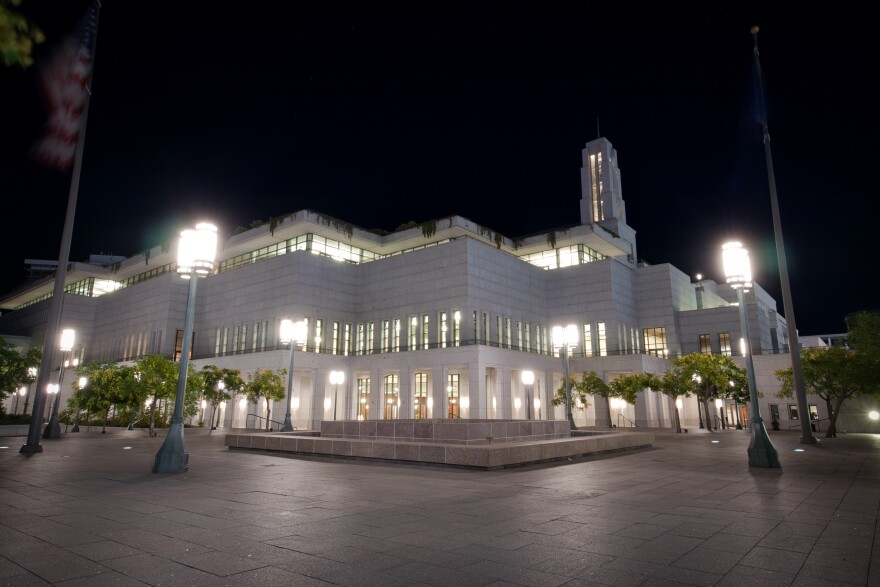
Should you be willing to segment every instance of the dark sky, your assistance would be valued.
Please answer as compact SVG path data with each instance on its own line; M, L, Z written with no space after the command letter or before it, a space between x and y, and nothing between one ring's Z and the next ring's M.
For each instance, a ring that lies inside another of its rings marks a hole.
M698 9L583 6L569 10L506 3L482 8L420 3L396 10L354 8L337 3L320 12L304 3L258 3L220 9L215 2L105 2L101 10L91 106L71 259L80 261L97 252L132 255L167 241L192 222L212 218L226 234L241 225L306 208L329 214L364 228L393 229L402 223L459 214L511 237L537 233L579 222L581 148L600 131L618 151L629 224L638 231L639 256L651 264L669 262L686 272L721 280L720 243L738 236L752 251L755 279L781 303L765 162L755 98L756 86L750 24L760 24L761 61L767 81L769 125L797 323L802 334L842 332L845 313L880 306L870 281L874 211L877 121L877 41L871 18L843 5L817 13L737 3L728 8L712 2ZM12 289L24 279L24 258L57 258L71 176L39 165L29 154L47 118L35 84L38 65L27 70L0 67L2 233L0 291ZM84 12L87 2L25 2L22 8L50 37L34 55L41 61Z

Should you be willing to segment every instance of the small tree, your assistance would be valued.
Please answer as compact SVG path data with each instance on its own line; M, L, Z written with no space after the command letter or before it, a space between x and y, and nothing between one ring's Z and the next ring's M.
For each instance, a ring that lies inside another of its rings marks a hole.
M829 416L829 426L826 433L827 438L836 437L836 422L843 404L849 398L860 395L877 395L877 383L869 370L864 369L856 352L839 346L821 348L806 348L801 350L801 363L805 388L810 394L817 395L825 401ZM792 368L775 371L782 384L782 388L776 395L781 398L791 398L793 394L793 381Z
M39 349L33 348L23 352L14 345L0 337L0 414L4 412L3 402L10 391L14 391L23 385L31 383L36 379L28 369L40 367L41 353Z
M681 394L686 395L692 394L697 396L699 405L704 409L706 428L711 430L711 415L708 402L715 399L723 399L732 397L741 390L737 383L744 381L745 375L744 370L737 366L729 356L698 353L692 353L673 360L668 383L678 387ZM735 385L731 387L731 380Z
M577 409L581 412L591 405L586 396L597 395L601 395L607 391L607 386L595 372L591 371L582 373L580 382L576 379L574 374L570 374L569 379L571 399L573 409ZM560 386L556 391L555 395L551 402L555 406L565 405L566 400L565 393L565 379L562 377Z
M245 394L249 401L258 405L259 399L263 397L266 401L266 431L270 430L270 416L271 412L270 407L270 401L277 401L285 398L285 378L287 374L287 369L282 368L275 371L268 369L258 369L253 373L249 374L247 383L245 387Z
M232 392L245 386L238 369L230 369L226 368L220 369L213 365L207 365L200 371L202 378L202 388L205 401L212 406L214 416L210 428L215 430L219 423L219 406L221 402L230 401L232 397Z
M155 427L157 403L161 400L171 400L175 397L178 375L178 366L168 359L158 355L151 355L134 361L134 369L137 374L136 378L144 403L150 397L149 436L156 436Z

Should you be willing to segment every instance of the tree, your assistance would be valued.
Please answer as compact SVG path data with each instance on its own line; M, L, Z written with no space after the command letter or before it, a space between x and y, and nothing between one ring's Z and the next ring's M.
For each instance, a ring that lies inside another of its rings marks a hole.
M670 392L677 387L679 395L696 395L705 415L706 428L711 429L711 415L708 403L715 399L733 398L739 401L743 400L743 382L747 390L746 374L729 356L698 353L693 353L673 359L668 381L664 386Z
M865 369L857 352L840 346L807 348L801 350L801 363L805 388L810 394L818 396L824 400L829 414L829 426L826 434L827 438L836 437L836 422L842 406L847 399L861 395L877 395L877 382L870 370ZM782 384L782 388L776 395L781 398L791 398L793 394L793 385L792 368L775 371Z
M41 353L39 349L33 348L23 352L17 347L0 337L0 414L4 412L3 402L10 391L14 391L22 386L33 382L35 378L30 369L40 367Z
M258 369L253 373L249 374L247 383L245 386L245 394L249 401L258 405L259 399L264 398L266 401L266 431L270 430L270 400L278 401L285 397L285 378L287 374L287 369L283 368L276 371L268 369Z
M226 368L220 369L213 365L207 365L201 369L203 397L213 407L212 414L217 416L211 424L210 429L215 429L219 423L219 417L220 413L218 408L221 402L230 401L232 397L232 392L245 386L238 369L230 369Z
M41 43L46 39L43 32L26 17L18 11L11 8L20 6L22 0L0 0L0 57L7 66L18 65L25 68L33 64L32 52L33 45Z
M106 426L110 411L114 405L123 403L125 399L123 388L124 387L122 369L118 364L99 364L95 363L84 366L77 371L78 375L88 377L88 383L84 389L75 391L72 399L77 407L85 409L93 413L103 413L103 424L102 433L106 433Z
M583 373L580 382L576 379L574 374L569 375L570 390L573 409L578 409L578 411L583 411L591 405L587 398L590 395L600 395L607 390L607 386L597 374L591 371ZM555 406L565 405L566 401L565 392L565 379L562 377L560 386L556 391L555 395L551 402Z
M144 403L150 398L149 436L156 436L155 428L156 412L159 400L171 400L175 397L178 375L177 365L168 359L158 355L151 355L137 360L134 364L135 371L139 374L137 378Z

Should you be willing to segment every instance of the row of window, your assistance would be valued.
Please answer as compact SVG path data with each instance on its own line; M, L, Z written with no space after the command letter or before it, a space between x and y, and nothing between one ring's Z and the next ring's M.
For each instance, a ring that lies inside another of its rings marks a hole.
M265 351L269 324L268 321L258 321L251 323L242 323L233 325L231 331L229 327L218 327L215 331L215 339L214 352L215 356L223 356L229 354L236 354Z
M718 333L719 354L730 356L732 355L731 341L731 337L729 332ZM705 354L711 354L713 353L710 334L699 334L699 352Z
M251 251L219 262L216 272L220 273L288 253L296 251L308 251L315 254L331 257L336 260L359 264L402 254L447 243L455 239L443 239L383 255L342 242L311 233L307 233L290 239ZM90 277L76 282L65 287L65 292L90 297L98 297L176 270L176 263L169 263L145 271L120 281ZM545 269L554 269L603 260L605 256L582 244L567 247L553 248L519 257L526 262ZM53 297L51 292L37 298L16 306L17 310Z
M401 401L399 391L399 374L388 374L383 377L382 410L384 420L398 419ZM428 418L429 401L428 396L428 373L415 373L414 380L414 407L413 411L415 419L424 419ZM446 417L450 419L457 419L461 417L461 403L460 374L451 373L447 375L447 412ZM366 420L370 419L370 378L357 378L357 420Z

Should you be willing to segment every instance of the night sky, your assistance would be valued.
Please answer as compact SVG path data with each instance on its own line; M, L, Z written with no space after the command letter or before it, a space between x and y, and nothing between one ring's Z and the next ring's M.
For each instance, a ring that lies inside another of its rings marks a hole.
M106 0L100 15L93 88L71 261L99 252L129 256L172 239L181 229L199 220L213 220L226 235L238 226L303 209L316 210L362 227L392 230L406 222L461 215L513 238L579 223L581 148L599 132L617 148L629 224L638 232L638 255L650 264L670 262L684 272L721 280L720 244L733 236L752 250L754 278L781 303L749 26L758 23L775 168L797 323L802 334L843 332L846 313L880 306L872 287L874 214L877 120L877 37L871 17L842 7L814 14L741 4L694 9L578 8L511 8L512 2L483 8L417 3L397 11L336 6L321 12L287 3L244 4L231 10L209 2L166 3ZM24 281L24 258L57 258L71 176L40 165L30 154L47 118L35 81L39 64L84 12L88 2L25 2L21 9L44 29L49 39L35 51L38 65L25 70L0 66L0 192L3 196L0 292L12 289Z

